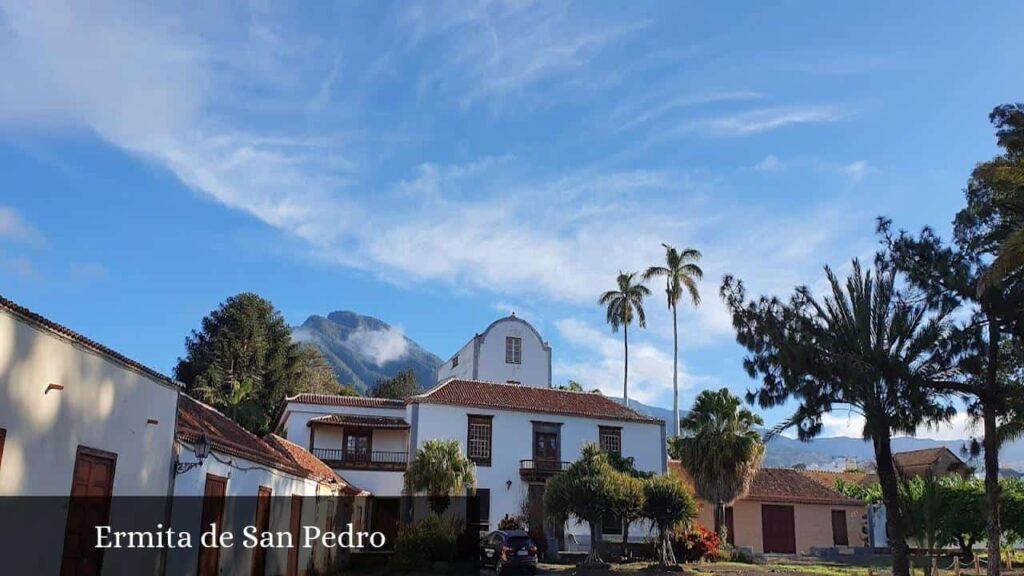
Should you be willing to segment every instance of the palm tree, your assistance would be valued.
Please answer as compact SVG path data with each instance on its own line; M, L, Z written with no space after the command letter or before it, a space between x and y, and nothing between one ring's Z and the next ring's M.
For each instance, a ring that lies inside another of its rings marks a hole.
M978 295L982 294L992 286L998 286L1005 279L1018 270L1024 268L1024 195L1018 192L1019 198L1005 200L1003 211L1005 234L998 243L996 250L996 257L980 280L978 288ZM1023 175L1024 169L1018 169ZM1024 183L1024 176L1020 179Z
M624 376L623 391L624 405L628 407L628 325L636 318L638 326L642 328L646 327L646 320L643 304L643 299L651 294L650 290L642 284L636 282L637 272L625 273L621 271L617 277L617 290L608 291L601 295L598 301L600 305L606 306L606 320L611 326L613 332L617 332L620 326L623 328L624 344Z
M469 488L475 487L475 467L461 451L458 441L454 440L447 441L434 439L425 441L417 450L415 457L409 464L404 476L405 489L411 494L426 493L430 500L430 508L439 515L447 509L452 495L463 494Z
M762 419L745 408L741 408L741 400L723 388L718 391L705 390L698 395L691 410L681 422L683 435L670 439L669 449L672 455L692 477L697 496L715 505L715 532L721 534L725 525L725 507L747 492L759 466L765 449L763 440L756 427L763 424Z
M666 251L665 265L649 267L643 275L645 281L658 277L665 277L667 305L672 310L674 345L673 368L673 399L674 435L679 437L680 431L679 394L678 383L678 343L677 308L685 287L694 307L700 306L701 299L696 282L703 278L703 271L695 262L701 259L702 255L697 249L686 248L681 251L666 244L662 244Z

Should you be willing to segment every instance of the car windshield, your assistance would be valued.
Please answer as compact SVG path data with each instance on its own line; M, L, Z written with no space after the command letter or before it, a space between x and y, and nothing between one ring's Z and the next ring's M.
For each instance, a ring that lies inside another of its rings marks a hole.
M532 543L529 537L519 536L513 536L508 539L508 546L513 549L518 549L522 548L527 547Z

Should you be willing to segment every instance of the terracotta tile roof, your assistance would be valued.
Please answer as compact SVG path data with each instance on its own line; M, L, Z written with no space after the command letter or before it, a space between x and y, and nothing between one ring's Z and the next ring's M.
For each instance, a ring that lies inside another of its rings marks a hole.
M285 457L292 461L294 465L306 471L308 476L324 483L334 483L340 486L343 493L350 495L369 495L369 493L352 485L339 475L331 468L304 448L275 434L271 434L263 438L265 442L277 450Z
M348 426L382 429L408 429L411 427L404 418L398 417L371 416L355 415L343 415L333 414L310 419L308 425L314 423L329 425Z
M402 400L354 396L346 396L330 394L314 393L301 393L294 396L286 398L286 402L291 402L317 405L362 407L375 408L404 409L406 402Z
M127 357L62 325L48 319L43 316L0 296L0 309L6 310L23 320L61 336L127 367L135 370L153 379L176 388L180 388L182 384L157 371Z
M945 454L948 453L958 460L961 460L952 451L945 447L932 448L894 453L893 459L897 466L901 468L925 466L930 466Z
M557 389L459 379L450 379L420 395L410 398L409 403L440 404L565 415L591 418L661 424L662 420L640 414L598 393L565 391Z
M857 471L849 471L837 472L817 470L803 470L803 474L808 477L829 488L834 487L837 480L841 479L844 483L862 486L868 486L878 483L878 478L877 474Z
M293 454L293 449L282 450L283 446L279 442L269 443L243 428L225 415L210 406L183 394L179 394L177 435L180 440L190 443L197 441L201 435L205 434L214 450L267 466L274 469L320 482L330 483L336 478L346 485L345 481L332 472L331 476L324 475L323 469L315 465L305 457L299 458ZM298 450L304 450L292 444ZM309 458L316 459L309 453Z
M775 468L763 468L758 470L748 492L741 500L777 503L823 504L849 506L865 506L864 502L846 496L808 477L799 470ZM693 486L693 480L677 460L669 460L669 471L682 477L689 486Z

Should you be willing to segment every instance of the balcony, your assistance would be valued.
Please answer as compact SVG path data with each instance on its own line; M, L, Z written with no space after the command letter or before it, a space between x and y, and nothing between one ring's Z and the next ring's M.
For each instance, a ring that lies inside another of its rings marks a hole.
M371 451L349 452L342 449L333 449L313 448L312 453L333 469L396 471L403 471L407 468L408 453L404 451Z
M546 459L537 459L535 460L520 460L520 476L523 481L532 482L541 482L545 481L552 476L567 469L572 463Z

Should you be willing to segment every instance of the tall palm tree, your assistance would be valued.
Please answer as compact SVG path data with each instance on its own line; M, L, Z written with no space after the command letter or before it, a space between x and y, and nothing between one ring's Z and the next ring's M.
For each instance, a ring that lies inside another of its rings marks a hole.
M425 493L429 496L431 510L440 515L448 507L451 495L464 494L468 488L476 487L475 467L461 451L458 441L453 440L447 441L434 439L425 441L418 449L413 461L409 463L404 476L405 489L411 494Z
M599 297L598 303L606 307L606 320L611 326L613 332L617 332L620 326L623 328L624 346L624 374L623 391L624 405L628 407L628 326L636 319L638 326L642 328L646 328L646 318L643 306L643 300L652 293L647 287L636 281L638 272L625 273L621 271L617 277L617 290L611 290L606 292Z
M741 400L723 387L720 391L705 390L699 394L691 410L681 422L683 434L671 439L669 449L672 455L692 477L697 495L715 505L715 532L721 534L725 525L725 507L747 492L759 466L765 449L761 434L756 428L764 423L762 419L741 405Z
M659 277L665 277L667 305L672 312L674 344L673 369L673 398L674 436L680 436L679 392L678 385L678 344L677 307L685 289L690 297L692 305L696 307L700 305L701 299L696 282L703 278L703 270L695 263L703 256L697 249L687 248L679 251L674 247L662 243L666 251L664 265L649 267L643 275L645 281Z

